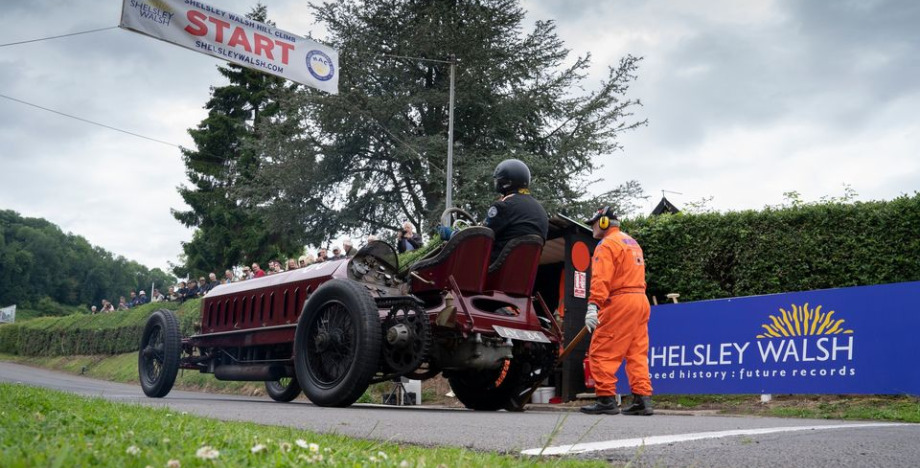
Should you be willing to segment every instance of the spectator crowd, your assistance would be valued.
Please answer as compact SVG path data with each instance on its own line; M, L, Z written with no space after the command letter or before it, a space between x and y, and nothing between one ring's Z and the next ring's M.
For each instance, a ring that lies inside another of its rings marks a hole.
M258 263L254 262L251 266L246 266L225 270L224 274L219 280L216 273L211 272L206 279L203 275L197 279L190 278L186 281L180 281L177 285L169 287L165 295L155 288L149 298L144 289L138 292L130 291L130 297L120 296L118 304L114 305L106 299L102 299L100 307L93 305L90 313L106 313L130 309L151 302L181 302L203 296L219 285L242 281L280 273L306 267L313 264L343 259L354 256L357 252L350 239L345 239L341 247L332 245L331 249L320 248L315 257L308 253L298 258L290 258L283 262L273 259L268 262L267 270L263 270ZM374 237L367 240L376 240ZM241 272L236 275L235 271Z

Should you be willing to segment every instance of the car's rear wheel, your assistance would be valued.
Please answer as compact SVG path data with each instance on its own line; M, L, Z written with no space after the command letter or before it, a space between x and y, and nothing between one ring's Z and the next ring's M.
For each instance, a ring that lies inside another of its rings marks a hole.
M518 377L513 360L507 360L502 368L495 370L473 370L451 371L448 377L451 389L462 404L469 409L480 411L496 411L502 409L507 409L512 405L516 390L519 386Z
M530 395L529 391L534 385L550 376L554 368L559 347L554 344L516 342L512 359L506 360L502 367L496 370L475 370L453 371L447 376L452 389L458 399L469 409L485 411L494 411L502 409L515 412L522 411Z
M323 284L310 296L298 321L294 347L296 376L305 394L310 401L320 406L344 407L353 404L365 392L378 368L381 350L381 328L378 310L373 299L365 287L353 281L344 279L333 279Z
M300 394L302 390L296 377L285 377L275 381L266 381L265 386L267 394L274 400L280 402L289 402L295 399Z
M168 394L174 384L178 371L181 348L181 339L178 321L172 311L162 309L154 312L149 318L145 326L140 343L138 362L139 379L144 393L149 397L159 398Z

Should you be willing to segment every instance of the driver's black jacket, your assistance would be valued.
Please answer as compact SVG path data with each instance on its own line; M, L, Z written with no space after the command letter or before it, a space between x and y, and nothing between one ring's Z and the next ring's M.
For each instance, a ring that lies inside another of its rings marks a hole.
M505 196L500 200L496 202L489 208L484 225L492 229L495 236L490 262L496 259L505 245L512 239L531 234L540 235L545 241L548 231L548 216L542 205L529 194L529 190L521 189L517 192Z

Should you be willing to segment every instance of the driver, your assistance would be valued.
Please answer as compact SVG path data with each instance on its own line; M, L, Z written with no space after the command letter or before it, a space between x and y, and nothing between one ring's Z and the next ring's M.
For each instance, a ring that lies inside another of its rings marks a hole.
M533 234L540 235L545 242L548 231L548 215L540 203L531 196L529 188L531 176L530 171L526 164L517 159L507 159L498 164L493 173L495 190L503 196L489 208L484 224L493 230L495 238L491 255L490 262L494 261L500 254L504 246L512 239L523 236Z

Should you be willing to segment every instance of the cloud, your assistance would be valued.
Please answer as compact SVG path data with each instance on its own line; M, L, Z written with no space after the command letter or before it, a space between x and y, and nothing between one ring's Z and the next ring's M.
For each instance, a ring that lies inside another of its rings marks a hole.
M913 190L920 181L920 171L915 156L920 140L916 135L919 77L920 4L908 1L838 2L764 1L668 2L589 1L560 4L529 1L530 18L558 18L560 37L578 54L590 51L595 59L595 76L626 53L645 57L630 96L642 99L644 107L637 111L638 118L649 118L649 125L622 137L624 152L601 157L603 179L614 181L637 179L653 195L648 207L654 206L660 189L684 192L669 199L693 201L712 195L713 207L721 209L755 209L782 202L783 191L798 190L808 200L842 193L842 184L849 184L865 199L888 199Z
M173 219L170 210L186 208L175 189L186 181L179 148L141 139L0 98L0 185L0 207L32 217L43 217L103 248L153 267L167 268L167 261L177 261L182 242L191 238L191 231ZM215 69L222 61L121 29L111 30L3 48L0 64L0 94L155 139L189 147L193 145L187 131L207 115L203 107L210 95L210 88L227 82ZM91 2L19 1L4 5L4 29L0 34L0 44L118 25L121 2ZM283 2L286 13L307 18L305 6L298 2ZM245 13L252 7L252 2L235 1L221 3L230 10ZM269 13L274 17L273 7L269 1Z
M920 104L920 3L909 1L861 1L721 0L702 2L617 0L524 1L528 21L555 20L559 35L576 56L591 52L593 61L586 87L596 86L625 53L645 57L630 95L643 101L636 118L649 118L649 125L622 136L624 151L597 158L603 166L594 176L611 182L592 187L599 193L632 178L641 182L651 196L648 210L656 203L661 189L683 192L667 196L678 204L712 195L714 209L755 209L782 202L783 191L798 190L806 200L842 193L842 184L848 183L865 199L889 199L920 187L918 108ZM178 148L132 137L0 98L0 208L17 210L25 216L43 217L119 255L163 268L177 257L192 233L172 218L169 210L185 208L175 188L186 180ZM187 131L203 119L210 88L226 83L216 70L219 60L120 29L3 48L0 57L0 93L167 142L191 146ZM121 2L73 2L16 0L4 3L4 24L0 44L118 25ZM299 34L326 34L303 1L267 0L269 14L280 28ZM230 0L219 3L231 12L246 13L254 6L252 1Z

